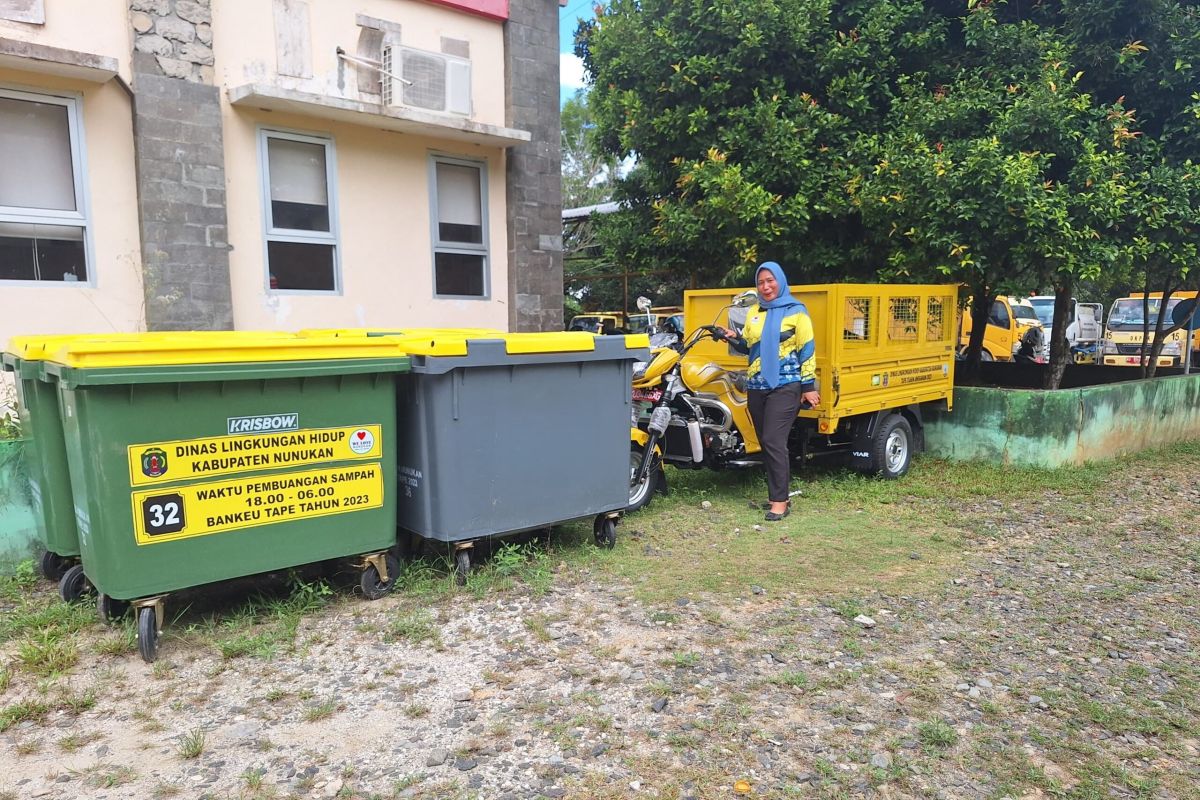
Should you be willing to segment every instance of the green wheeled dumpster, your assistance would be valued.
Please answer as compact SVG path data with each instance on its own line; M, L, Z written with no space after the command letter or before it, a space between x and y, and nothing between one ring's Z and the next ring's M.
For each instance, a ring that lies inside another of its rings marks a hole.
M465 582L473 542L481 538L544 528L570 520L593 516L597 544L608 547L615 545L617 516L628 504L629 445L633 362L648 359L646 336L600 337L585 333L481 334L444 331L410 331L392 338L413 357L411 371L396 376L398 415L398 521L401 528L454 547L457 578Z
M23 432L29 438L26 447L30 476L30 489L42 552L39 564L43 577L59 583L60 596L67 602L77 601L88 587L81 568L77 570L80 548L57 387L53 377L46 374L45 362L49 354L70 343L89 341L143 343L159 341L201 341L218 342L240 337L251 339L294 338L293 334L270 332L204 332L117 333L22 336L11 338L7 351L0 355L3 368L14 373Z
M333 559L359 557L364 595L375 598L392 588L399 566L394 556L396 504L396 398L394 374L407 371L411 360L386 339L336 340L329 338L288 339L234 337L136 342L72 341L55 352L45 366L58 383L83 567L87 581L97 589L101 616L119 617L131 603L137 614L139 648L146 661L155 657L166 595L171 591Z
M14 373L22 430L27 439L25 449L30 481L29 485L42 552L39 564L43 577L58 582L70 567L78 562L80 550L68 469L68 462L59 409L57 386L44 375L45 350L66 341L71 337L61 336L13 337L6 352L0 355L4 369Z

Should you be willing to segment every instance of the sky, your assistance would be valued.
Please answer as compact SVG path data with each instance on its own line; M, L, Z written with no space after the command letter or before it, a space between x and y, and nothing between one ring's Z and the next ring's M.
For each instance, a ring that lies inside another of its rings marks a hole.
M584 85L584 72L582 64L573 52L573 35L580 18L589 19L594 17L594 4L599 0L567 0L567 5L559 9L560 19L559 29L560 49L560 104L573 94L576 90Z

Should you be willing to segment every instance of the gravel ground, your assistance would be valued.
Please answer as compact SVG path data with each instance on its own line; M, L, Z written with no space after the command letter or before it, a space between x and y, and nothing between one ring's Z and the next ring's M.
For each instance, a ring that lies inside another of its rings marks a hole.
M599 569L559 565L545 594L525 587L445 598L403 593L372 603L346 596L303 618L291 649L269 658L225 658L210 644L166 638L158 664L144 664L136 654L87 655L60 684L79 697L94 689L95 704L81 710L64 704L41 719L16 722L0 738L0 798L317 797L365 798L716 797L1200 797L1200 665L1197 661L1200 548L1196 458L1136 463L1121 470L1111 488L1070 496L1034 492L1033 501L983 500L960 508L963 559L930 590L914 596L872 594L820 599L753 588L743 596L683 597L667 607L648 607ZM0 700L6 706L54 691L46 680L13 679Z

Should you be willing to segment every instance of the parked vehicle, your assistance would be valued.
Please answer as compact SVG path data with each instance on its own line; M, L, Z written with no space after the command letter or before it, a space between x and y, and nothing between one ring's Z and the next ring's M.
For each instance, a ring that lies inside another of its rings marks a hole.
M807 306L814 327L820 406L800 410L790 440L793 456L802 462L816 456L841 455L856 469L885 478L898 478L908 471L912 456L924 447L922 407L929 402L951 407L954 354L953 322L957 299L956 286L828 284L792 287L792 294ZM713 335L719 326L740 330L757 299L755 293L716 288L685 293L685 339L680 349L656 349L650 362L634 365L633 398L635 402L630 461L630 510L647 505L656 489L665 488L664 463L682 469L751 467L761 464L760 447L748 412L746 390L747 358Z
M999 297L994 303L989 314L981 355L982 361L1011 361L1020 347L1022 336L1029 327L1043 327L1034 307L1028 300L1013 296ZM960 316L959 351L964 354L968 346L973 328L973 320L970 312L971 302L968 298L966 308Z
M1133 293L1128 296L1115 300L1110 310L1103 343L1103 364L1110 366L1140 366L1142 362L1143 333L1146 328L1145 297L1144 293ZM1191 352L1194 364L1200 361L1196 352L1200 349L1200 330L1194 331L1190 347L1187 343L1187 330L1177 330L1168 336L1156 363L1158 367L1182 367L1185 352ZM1196 290L1173 293L1162 310L1162 292L1156 292L1149 295L1149 315L1148 326L1152 340L1160 312L1165 310L1165 317L1162 323L1164 331L1172 325L1171 315L1177 305L1183 301L1197 296Z
M629 320L624 312L606 311L600 311L578 315L572 318L567 327L567 331L579 331L597 334L620 335L628 333Z
M1103 337L1103 306L1098 303L1081 303L1072 298L1067 321L1068 325L1067 336L1073 359L1077 363L1095 363L1094 351ZM1053 294L1028 297L1043 328L1044 336L1043 356L1048 362L1053 331L1053 319L1055 300Z
M669 320L673 317L679 317L681 323L683 309L679 306L652 307L630 316L629 323L629 333L651 333L663 330Z

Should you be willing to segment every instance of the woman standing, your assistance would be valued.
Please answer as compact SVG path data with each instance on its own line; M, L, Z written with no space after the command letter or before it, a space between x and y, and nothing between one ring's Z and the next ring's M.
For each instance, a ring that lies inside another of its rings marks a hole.
M789 435L801 405L812 407L821 403L815 384L815 348L812 324L806 308L790 294L786 277L777 263L768 261L760 265L756 273L756 281L759 298L758 308L751 311L740 337L733 331L724 328L724 337L734 349L749 354L748 407L763 454L767 475L769 507L764 519L770 521L783 520L790 512L789 492L790 476Z

